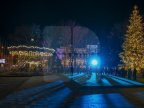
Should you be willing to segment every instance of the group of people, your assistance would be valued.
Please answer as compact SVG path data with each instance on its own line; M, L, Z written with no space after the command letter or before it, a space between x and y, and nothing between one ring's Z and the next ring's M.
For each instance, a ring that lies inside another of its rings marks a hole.
M116 67L112 68L105 67L100 69L99 68L99 73L107 75L112 75L126 78L131 79L132 79L136 80L137 78L137 70L136 69L132 70L128 69L128 70L123 69L125 68L120 68Z

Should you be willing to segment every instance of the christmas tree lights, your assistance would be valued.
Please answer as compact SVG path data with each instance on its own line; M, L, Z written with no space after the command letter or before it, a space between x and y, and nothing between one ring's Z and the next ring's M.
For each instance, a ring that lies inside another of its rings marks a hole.
M142 20L142 18L139 13L137 6L134 6L134 8L130 17L129 23L125 37L124 42L122 46L123 50L122 54L121 52L120 55L121 61L122 61L124 66L128 68L126 69L132 69L130 70L136 69L137 71L141 70L144 66L143 63L144 65L144 30Z

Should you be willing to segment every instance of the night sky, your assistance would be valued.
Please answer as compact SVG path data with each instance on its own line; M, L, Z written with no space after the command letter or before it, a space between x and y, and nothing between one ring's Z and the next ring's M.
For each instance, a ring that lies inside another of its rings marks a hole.
M70 20L74 20L79 25L85 26L97 32L104 30L110 30L113 25L114 24L123 22L128 20L132 8L135 4L138 5L142 15L144 15L144 0L93 0L89 0L85 1L85 0L80 1L76 0L77 1L67 0L44 0L46 1L40 0L11 0L0 0L0 26L1 24L0 33L2 36L8 33L10 33L14 30L16 26L25 25L30 25L34 23L42 26L47 25L60 25L64 22Z
M8 37L8 35L13 33L16 28L16 27L26 25L30 26L34 24L40 25L41 27L56 25L60 26L64 23L68 21L74 21L78 24L77 25L86 27L94 31L99 38L101 46L101 55L104 60L106 65L114 66L118 64L120 60L119 59L118 54L122 51L121 47L123 40L124 34L126 30L126 27L128 23L129 17L134 6L135 5L137 5L139 9L142 16L144 16L144 0L90 0L80 0L82 1L74 0L50 0L44 0L46 1L40 0L16 0L9 0L11 1L5 0L0 0L0 37L3 38Z

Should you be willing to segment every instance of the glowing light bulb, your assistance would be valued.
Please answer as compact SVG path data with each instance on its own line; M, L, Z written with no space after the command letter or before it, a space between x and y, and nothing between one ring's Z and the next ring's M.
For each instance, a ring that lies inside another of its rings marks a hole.
M94 59L93 61L92 59L92 65L97 65L98 63L98 61Z

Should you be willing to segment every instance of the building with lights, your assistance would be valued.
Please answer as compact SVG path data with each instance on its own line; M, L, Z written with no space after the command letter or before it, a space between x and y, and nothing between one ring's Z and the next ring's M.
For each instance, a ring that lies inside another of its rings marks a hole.
M87 68L88 60L92 55L97 55L99 51L98 45L88 45L84 48L74 48L73 56L74 54L73 60L73 64L74 68L75 68L79 69L77 68L83 69ZM71 66L71 51L70 47L61 47L57 49L56 52L59 59L60 59L63 66L63 67L67 68Z
M9 52L12 58L13 63L12 66L14 67L21 68L25 68L33 70L37 69L38 67L44 69L48 67L48 61L49 57L51 57L55 51L56 50L44 47L30 46L20 45L18 46L12 46L8 47Z

